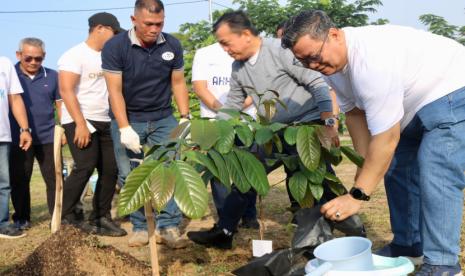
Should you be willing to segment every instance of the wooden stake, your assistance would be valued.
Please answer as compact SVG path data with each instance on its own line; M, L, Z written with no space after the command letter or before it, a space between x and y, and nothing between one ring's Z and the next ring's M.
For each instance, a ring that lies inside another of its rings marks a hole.
M147 223L149 242L150 257L152 269L152 275L156 276L160 276L160 272L158 260L158 255L156 239L155 232L155 222L152 207L152 202L151 200L144 204L144 206L146 219Z
M263 210L262 197L263 196L259 195L259 228L260 240L263 240L264 238L264 225L265 227L263 220Z
M62 150L61 152L62 146L61 142L62 140L62 136L64 133L64 129L60 126L56 124L54 132L54 154L55 176L56 180L55 195L55 201L51 224L51 233L55 233L60 229L61 223L62 207L63 185L62 162Z

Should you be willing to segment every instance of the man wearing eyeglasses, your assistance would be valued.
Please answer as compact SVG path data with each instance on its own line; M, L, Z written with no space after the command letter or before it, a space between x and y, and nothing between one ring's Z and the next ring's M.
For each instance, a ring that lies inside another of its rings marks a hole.
M30 191L30 182L33 169L34 158L37 159L46 188L48 210L51 216L54 208L55 190L55 175L53 153L53 143L55 120L55 105L59 118L61 114L61 100L58 89L58 76L56 71L42 66L45 55L45 45L41 39L29 37L21 40L16 54L18 61L15 68L24 91L22 96L26 109L30 128L26 130L21 128L10 114L10 121L13 145L19 145L20 132L30 131L33 138L33 145L25 152L17 146L11 147L10 162L11 196L13 205L15 211L13 215L14 226L21 230L30 229L31 198Z
M73 170L64 183L63 192L63 221L77 226L88 232L108 236L123 236L128 234L112 220L110 212L112 199L114 194L117 175L117 169L113 151L113 143L110 132L110 125L108 93L101 66L101 51L105 43L116 34L123 31L116 17L109 13L103 12L92 15L88 20L89 24L89 34L87 40L70 49L61 56L58 62L60 92L64 102L61 120L74 162ZM89 217L89 224L85 223L81 216L76 215L75 209L94 169L97 169L98 177L93 199L93 209Z
M463 199L465 160L465 47L454 40L423 31L401 26L375 26L336 28L329 17L322 11L308 10L291 19L282 41L283 46L291 49L303 64L324 74L330 85L335 87L342 112L346 112L347 123L355 148L365 159L363 167L357 174L354 185L350 193L339 197L322 206L321 211L328 219L341 220L359 211L363 201L367 200L383 177L391 215L391 226L394 236L393 241L376 253L388 257L406 256L419 258L424 255L424 263L416 275L462 275L459 261Z

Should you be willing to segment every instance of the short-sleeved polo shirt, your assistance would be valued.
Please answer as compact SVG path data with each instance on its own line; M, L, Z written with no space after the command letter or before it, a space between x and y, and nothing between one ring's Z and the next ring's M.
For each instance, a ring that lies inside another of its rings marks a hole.
M135 28L119 34L115 36L106 43L102 52L102 69L107 72L122 74L123 87L122 89L129 121L142 122L157 120L164 118L172 114L171 101L172 96L171 85L171 75L173 70L183 70L183 51L180 42L174 37L166 33L161 33L156 42L149 48L143 48L135 35Z
M57 71L47 68L41 67L37 73L32 79L20 69L20 65L18 62L15 67L17 73L22 87L24 91L22 95L23 100L27 113L29 125L32 131L33 144L37 145L53 143L55 120L55 115L54 102L61 99L59 92ZM15 144L19 144L19 127L16 121L10 114L10 118L12 138L12 142Z

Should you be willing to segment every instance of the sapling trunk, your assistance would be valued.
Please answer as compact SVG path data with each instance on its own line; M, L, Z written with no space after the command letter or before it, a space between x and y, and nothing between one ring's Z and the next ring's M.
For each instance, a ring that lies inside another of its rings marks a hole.
M149 242L150 257L152 269L152 275L156 276L160 276L160 271L159 267L158 256L157 246L155 232L155 221L152 208L152 204L151 200L147 202L146 202L144 206L147 223Z
M264 229L263 214L263 210L262 197L263 196L259 195L259 230L260 240L263 240L264 238Z

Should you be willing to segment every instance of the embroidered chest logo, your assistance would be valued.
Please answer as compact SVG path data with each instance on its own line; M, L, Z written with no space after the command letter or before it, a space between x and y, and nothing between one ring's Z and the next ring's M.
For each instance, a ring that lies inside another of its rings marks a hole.
M168 61L172 60L174 57L174 53L172 52L166 52L162 54L162 56L163 60Z

